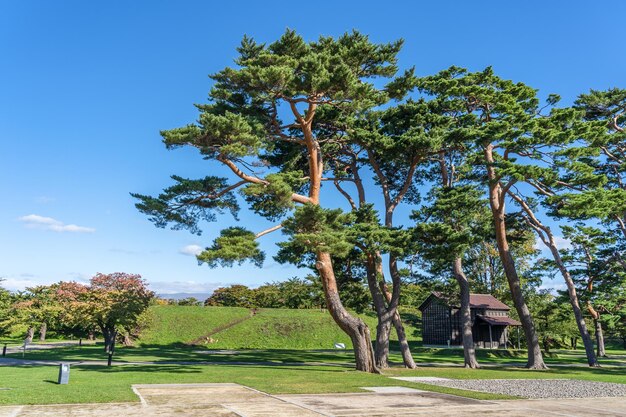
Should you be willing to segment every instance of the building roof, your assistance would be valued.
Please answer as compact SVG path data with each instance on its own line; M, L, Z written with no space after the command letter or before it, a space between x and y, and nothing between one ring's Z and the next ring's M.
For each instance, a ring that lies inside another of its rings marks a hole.
M520 322L513 319L509 317L503 316L494 316L480 315L476 315L476 317L486 322L491 325L501 325L520 326L521 324Z
M470 308L481 309L503 310L507 311L511 310L508 306L489 294L470 294ZM422 310L433 297L434 297L442 301L449 306L459 308L459 303L458 299L454 300L447 297L439 292L432 292L429 296L417 309Z
M470 308L480 308L502 310L511 310L508 306L489 294L470 294Z

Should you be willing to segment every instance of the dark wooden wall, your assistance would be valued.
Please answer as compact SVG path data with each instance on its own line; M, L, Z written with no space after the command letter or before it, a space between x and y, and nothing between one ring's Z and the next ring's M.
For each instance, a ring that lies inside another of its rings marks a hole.
M426 306L422 312L422 332L423 344L440 345L446 345L451 338L451 313L450 308L433 297L430 303Z

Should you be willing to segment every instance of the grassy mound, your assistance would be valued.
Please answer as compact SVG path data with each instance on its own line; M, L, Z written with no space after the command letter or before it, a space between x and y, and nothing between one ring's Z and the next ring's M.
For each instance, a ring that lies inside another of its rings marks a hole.
M327 311L316 310L272 309L260 309L252 316L250 310L242 308L215 307L156 306L151 308L148 327L143 331L138 342L142 344L152 344L195 343L213 349L333 349L335 343L344 343L347 348L351 348L351 342L347 335L341 331ZM361 315L375 337L376 318L372 315ZM408 335L414 334L414 328L409 324L404 324ZM394 331L391 339L396 339Z
M138 341L140 344L163 345L178 343L188 343L213 331L236 321L250 316L250 310L245 308L227 307L176 306L152 306L148 312L147 321L147 327L142 331Z

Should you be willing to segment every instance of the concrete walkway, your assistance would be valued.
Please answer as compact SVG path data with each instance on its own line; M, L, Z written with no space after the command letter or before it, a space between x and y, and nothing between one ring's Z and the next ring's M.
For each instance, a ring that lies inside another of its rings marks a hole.
M362 417L423 416L434 416L449 417L463 415L498 416L569 416L574 417L613 416L626 416L626 398L606 398L554 400L482 401L398 387L397 391L390 387L385 387L380 392L345 394L291 395L271 395L237 384L155 384L132 386L141 401L134 403L52 405L5 406L0 408L0 417L69 416L89 417L107 415L130 417L163 416L273 417L356 416Z

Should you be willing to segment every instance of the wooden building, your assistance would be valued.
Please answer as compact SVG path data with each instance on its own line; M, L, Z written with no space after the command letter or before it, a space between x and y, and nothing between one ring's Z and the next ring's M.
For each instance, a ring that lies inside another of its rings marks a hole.
M514 345L509 338L509 326L520 326L521 324L508 316L509 307L489 294L470 294L470 308L472 320L472 330L475 347L490 348L503 348ZM451 300L438 292L434 292L418 307L422 314L422 336L424 345L448 345L455 346L462 345L462 339L460 305L457 301Z

